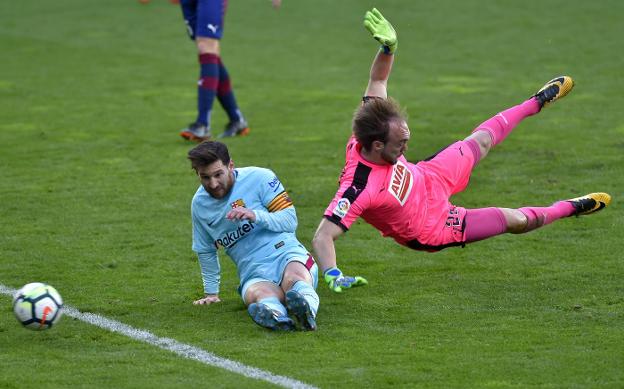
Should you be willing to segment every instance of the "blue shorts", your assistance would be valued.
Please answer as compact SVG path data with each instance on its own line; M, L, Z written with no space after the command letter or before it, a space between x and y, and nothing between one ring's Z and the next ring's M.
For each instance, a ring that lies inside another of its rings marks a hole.
M293 256L279 261L279 265L273 267L274 271L269 274L265 271L261 274L257 273L249 275L245 280L241 280L241 284L238 289L245 304L245 295L248 288L254 284L260 282L271 282L279 286L281 284L286 266L291 262L296 261L302 263L309 271L312 277L314 287L316 290L318 283L318 267L310 253L305 256Z
M219 40L222 36L224 19L227 6L227 0L181 0L180 2L189 37L194 40L196 36L211 38Z

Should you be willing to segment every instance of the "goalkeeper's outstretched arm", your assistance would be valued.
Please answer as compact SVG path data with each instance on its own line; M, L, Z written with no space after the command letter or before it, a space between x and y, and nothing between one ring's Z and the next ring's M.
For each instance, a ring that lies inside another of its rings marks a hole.
M336 255L334 241L345 232L342 229L336 225L323 218L318 227L312 242L313 248L315 253L315 257L318 262L321 272L323 272L333 267L337 267L336 259Z
M332 291L339 293L343 290L353 287L367 285L368 281L364 278L360 276L347 276L337 267L334 241L345 232L341 228L324 218L323 218L316 232L312 242L316 258L322 272L324 280Z
M387 55L380 50L377 54L371 68L369 82L364 96L375 97L379 97L385 99L387 98L387 83L393 63L393 55Z
M371 11L366 12L364 20L364 26L382 46L376 56L371 67L368 85L364 96L387 98L387 84L393 64L394 54L398 45L398 41L396 33L392 26L375 7Z

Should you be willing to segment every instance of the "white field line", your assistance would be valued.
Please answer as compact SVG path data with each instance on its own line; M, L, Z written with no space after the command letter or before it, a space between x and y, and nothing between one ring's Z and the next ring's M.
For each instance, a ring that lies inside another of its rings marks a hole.
M280 386L288 388L303 388L315 389L315 387L287 377L275 375L269 372L231 360L219 357L212 353L190 345L182 343L170 338L159 337L148 331L138 329L117 321L95 314L82 312L68 305L64 305L62 309L63 314L110 331L124 335L133 339L147 343L172 352L180 356L190 359L198 361L207 365L218 367L247 377L268 382ZM4 294L12 296L18 291L0 284L0 294Z

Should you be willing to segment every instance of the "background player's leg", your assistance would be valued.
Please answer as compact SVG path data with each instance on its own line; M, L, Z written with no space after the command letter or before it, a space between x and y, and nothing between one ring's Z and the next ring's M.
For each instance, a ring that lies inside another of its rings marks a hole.
M229 117L229 122L226 126L224 132L220 137L225 137L239 135L247 135L249 131L248 125L241 112L237 104L227 69L225 67L221 59L219 59L219 83L217 91L217 98Z
M218 55L214 53L205 53L199 54L200 72L200 77L198 81L197 98L197 103L198 115L195 123L197 123L210 128L210 117L214 99L217 93L217 89L219 85L219 65L220 59Z
M210 120L213 102L216 95L219 82L219 58L218 54L219 48L219 40L197 37L196 40L199 52L198 56L200 67L200 74L197 86L197 110L198 114L196 120L192 123L179 134L186 139L200 142L211 138Z
M183 13L191 38L195 40L198 53L200 68L200 75L197 88L197 108L198 114L196 120L179 134L186 139L200 142L211 138L210 119L213 103L216 96L219 83L220 42L223 32L223 23L227 2L220 0L202 0L192 1L184 0L182 4Z

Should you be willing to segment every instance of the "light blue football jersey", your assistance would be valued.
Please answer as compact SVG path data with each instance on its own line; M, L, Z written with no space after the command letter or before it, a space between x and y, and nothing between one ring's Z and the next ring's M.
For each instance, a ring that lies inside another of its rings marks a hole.
M308 257L308 251L297 239L294 232L279 232L271 231L258 221L253 223L248 220L234 221L226 219L226 214L233 208L242 206L252 210L266 212L277 211L293 206L281 183L272 170L256 167L235 168L235 182L230 192L223 199L215 199L200 185L192 200L193 238L193 250L199 254L208 254L216 260L217 249L222 246L236 265L241 285L251 278L275 279L276 270L280 277L287 260L294 257ZM209 265L218 267L218 263Z

